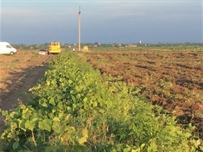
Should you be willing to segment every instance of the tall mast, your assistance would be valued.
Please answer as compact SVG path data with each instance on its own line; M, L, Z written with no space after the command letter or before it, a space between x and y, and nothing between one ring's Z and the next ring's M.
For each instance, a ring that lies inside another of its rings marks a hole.
M79 50L79 52L81 48L80 43L80 17L81 11L80 10L80 6L79 6L78 19L78 40Z

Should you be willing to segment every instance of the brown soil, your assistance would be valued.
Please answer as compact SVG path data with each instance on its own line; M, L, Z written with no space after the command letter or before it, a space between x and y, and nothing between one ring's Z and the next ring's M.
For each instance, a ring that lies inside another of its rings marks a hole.
M89 52L82 55L86 57L88 62L93 65L96 69L99 69L101 73L105 73L109 74L113 76L122 76L124 81L128 84L132 84L135 86L133 87L144 86L140 94L144 94L149 100L152 104L156 104L162 106L167 110L169 114L172 114L177 117L177 122L184 126L190 123L196 126L196 131L203 131L203 52L196 52L186 51L182 52L162 51L100 51L96 52Z
M7 110L11 111L13 109L17 106L19 102L26 102L29 97L30 96L26 93L28 89L36 85L40 78L42 78L47 68L47 61L49 61L55 55L40 55L39 56L38 51L18 51L18 53L14 55L0 55L0 108L3 110ZM4 126L4 118L3 118L0 113L1 120L0 118L0 134L2 133Z

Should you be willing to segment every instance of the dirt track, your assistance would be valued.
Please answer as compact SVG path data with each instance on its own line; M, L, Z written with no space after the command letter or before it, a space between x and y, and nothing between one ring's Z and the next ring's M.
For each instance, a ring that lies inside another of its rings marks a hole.
M12 110L20 102L26 102L28 98L28 96L25 92L30 88L34 86L39 80L39 79L43 77L45 72L47 68L47 61L51 59L55 55L49 55L45 56L37 54L37 51L26 51L28 52L23 51L19 51L18 54L11 56L4 55L0 55L0 64L1 62L0 69L0 108L3 110ZM0 120L0 134L2 133L4 126L2 115L0 114L1 119ZM11 63L15 63L11 66L6 66L10 64Z

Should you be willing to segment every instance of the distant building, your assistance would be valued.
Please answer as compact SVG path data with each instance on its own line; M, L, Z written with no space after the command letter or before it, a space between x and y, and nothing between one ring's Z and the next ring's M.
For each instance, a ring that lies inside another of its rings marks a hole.
M135 44L130 44L127 46L132 47L137 47L137 45Z

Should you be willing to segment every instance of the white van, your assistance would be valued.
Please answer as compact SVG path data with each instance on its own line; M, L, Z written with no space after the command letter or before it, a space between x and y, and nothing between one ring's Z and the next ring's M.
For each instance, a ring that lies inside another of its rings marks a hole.
M4 42L0 42L0 54L13 54L17 52L18 51L9 44L10 43Z

